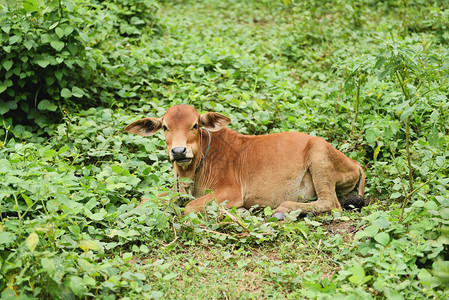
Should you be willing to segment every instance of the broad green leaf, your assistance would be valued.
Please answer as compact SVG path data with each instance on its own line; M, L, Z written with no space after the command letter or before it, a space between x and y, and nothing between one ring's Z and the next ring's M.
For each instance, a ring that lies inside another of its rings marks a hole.
M26 50L30 50L33 46L33 43L30 41L27 40L23 42L23 45L28 49Z
M81 297L87 292L87 288L83 282L82 278L73 275L68 278L69 286L72 291L76 296Z
M55 50L59 52L63 49L65 44L63 43L65 42L59 41L51 41L50 44Z
M58 81L62 80L63 74L64 73L60 70L56 70L58 71L55 71L54 75L55 77Z
M21 41L22 40L21 36L15 35L13 37L12 35L9 39L9 44L13 45L14 44Z
M123 254L123 261L126 262L130 261L131 260L133 256L132 252L127 252Z
M4 231L2 232L0 232L0 245L5 244L3 245L8 245L13 242L16 238L16 237L13 233Z
M84 91L81 89L75 86L73 87L72 88L72 95L78 98L80 98L84 96Z
M13 61L11 60L4 60L3 63L4 64L2 64L6 71L9 71L13 65Z
M401 121L406 121L413 113L415 109L415 107L408 107L408 109L407 107L403 113L402 111L402 114L400 116Z
M175 273L170 273L166 275L162 278L162 279L166 281L168 281L173 279L177 277L177 274Z
M84 251L92 250L96 251L100 251L101 250L101 246L96 243L95 241L89 240L84 240L79 243L79 247Z
M0 159L0 173L5 173L11 170L12 168L12 166L10 162L8 161L10 160L4 159Z
M374 237L379 231L379 227L376 225L370 225L363 230L356 233L354 237L356 239L360 239L364 237Z
M81 258L79 258L78 261L77 260L79 266L85 271L90 274L91 274L96 271L95 266L96 265L92 264L85 259Z
M390 240L389 234L384 232L380 232L374 236L374 240L378 242L380 244L384 246L387 246Z
M46 258L42 258L41 260L41 264L43 268L48 274L51 277L53 277L56 271L56 267L54 261L51 259Z
M439 132L436 126L434 125L431 130L429 134L427 135L427 139L430 145L434 147L438 146L439 142Z
M435 123L438 121L439 115L440 115L438 110L434 110L430 116L429 121L430 119L430 122L434 124Z
M422 285L423 284L428 286L431 285L433 283L435 283L435 280L428 270L424 268L422 268L418 274L418 277Z
M32 251L34 251L39 241L39 236L34 232L32 232L28 237L26 241L26 244L28 248Z
M46 158L55 158L53 157L57 156L57 152L53 149L50 149L46 151L45 151L43 155Z
M80 229L78 225L72 225L67 228L72 232L72 235L73 233L76 237L77 236L80 234Z
M111 166L112 171L118 174L121 174L123 170L120 166L116 165L112 165L114 166Z
M419 200L415 201L412 205L414 207L424 207L425 203L425 202L421 200Z
M365 271L362 266L358 265L355 265L349 269L352 275L348 278L350 282L357 284L361 284L364 282L365 276Z
M69 147L68 146L65 146L61 147L58 151L58 155L60 155L64 153L69 150Z
M58 107L50 102L50 101L45 99L45 100L40 101L38 105L38 109L41 110L56 111Z
M47 110L50 105L51 105L49 100L43 100L39 102L38 107L39 110Z
M140 252L144 253L146 253L144 254L149 253L150 250L149 250L148 246L144 245L141 245L140 248Z
M390 196L391 199L396 199L402 196L402 193L398 192L393 192Z
M367 141L367 142L371 143L376 141L377 137L378 139L380 135L380 133L379 129L375 128L368 128L365 132L365 137Z
M67 88L63 88L61 91L61 96L65 98L70 98L72 96L72 92L68 89Z
M5 83L1 82L0 83L0 93L4 92L8 87ZM0 114L4 114L1 112L0 110ZM9 112L9 109L8 110Z
M74 28L72 26L68 25L64 28L64 34L65 36L69 36L74 30Z
M32 199L28 196L27 195L22 193L21 196L25 201L28 207L31 207L34 203Z
M45 68L50 64L50 60L46 59L40 59L33 61L43 68Z
M36 11L38 8L37 0L23 0L23 6L25 10L25 11L29 12Z
M64 30L62 28L58 27L56 29L55 27L55 32L58 37L61 38L64 36Z

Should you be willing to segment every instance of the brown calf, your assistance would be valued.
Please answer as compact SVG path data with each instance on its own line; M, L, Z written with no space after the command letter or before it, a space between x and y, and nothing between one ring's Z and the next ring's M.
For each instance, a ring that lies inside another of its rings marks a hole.
M357 195L354 204L358 205L362 201L364 193L365 175L360 165L334 148L324 139L297 132L288 132L257 136L244 135L224 127L232 121L222 114L211 112L200 114L192 107L187 105L177 105L168 109L165 115L160 118L146 118L133 122L125 128L127 132L150 137L160 129L164 130L168 153L173 164L175 177L192 179L191 183L182 182L179 186L180 192L192 195L196 198L186 206L185 213L203 210L206 204L212 200L221 203L226 201L225 207L243 207L248 208L255 205L269 206L275 210L275 217L282 220L287 212L300 209L305 213L311 212L320 213L342 208L336 194L344 197L356 189ZM305 203L305 201L317 197L316 201ZM206 190L211 190L213 194L206 194Z

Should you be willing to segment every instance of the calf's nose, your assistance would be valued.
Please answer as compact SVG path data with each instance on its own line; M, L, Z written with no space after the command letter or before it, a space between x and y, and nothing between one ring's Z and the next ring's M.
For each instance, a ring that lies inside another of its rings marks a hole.
M177 160L186 158L187 148L185 147L175 147L171 149L171 154L174 160Z

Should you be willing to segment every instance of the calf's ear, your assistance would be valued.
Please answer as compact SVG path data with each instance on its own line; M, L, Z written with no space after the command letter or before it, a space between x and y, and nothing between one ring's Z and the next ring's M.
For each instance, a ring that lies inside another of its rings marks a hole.
M231 122L231 119L221 114L214 112L207 112L207 113L200 115L200 126L204 127L210 131L214 132L220 130Z
M138 120L128 125L125 129L126 132L135 134L143 136L150 136L156 133L162 126L162 119L158 118L145 118Z

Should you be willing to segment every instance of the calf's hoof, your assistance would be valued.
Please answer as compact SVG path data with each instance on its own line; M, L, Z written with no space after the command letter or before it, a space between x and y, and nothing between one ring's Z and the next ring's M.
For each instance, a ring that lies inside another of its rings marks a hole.
M280 212L277 212L273 214L272 217L274 217L278 219L278 221L281 221L285 219L286 215L284 213Z

